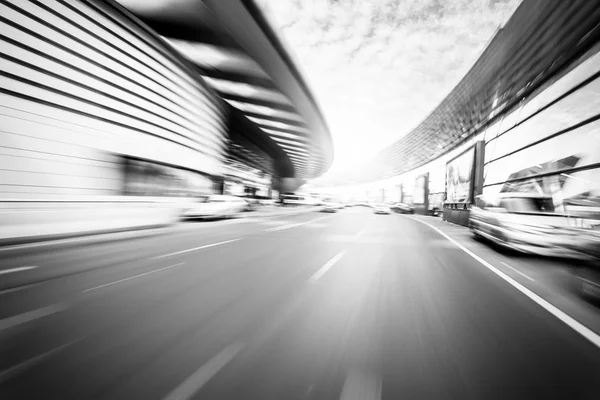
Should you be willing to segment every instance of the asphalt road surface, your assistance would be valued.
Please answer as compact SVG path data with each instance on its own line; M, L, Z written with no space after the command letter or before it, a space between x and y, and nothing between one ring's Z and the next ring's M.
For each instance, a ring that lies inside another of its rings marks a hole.
M346 209L336 214L310 213L301 215L230 222L188 224L185 229L150 236L92 244L43 246L0 250L0 398L4 399L323 399L441 399L600 398L600 339L559 313L543 307L543 300L536 301L431 227L402 215L374 215L369 209Z

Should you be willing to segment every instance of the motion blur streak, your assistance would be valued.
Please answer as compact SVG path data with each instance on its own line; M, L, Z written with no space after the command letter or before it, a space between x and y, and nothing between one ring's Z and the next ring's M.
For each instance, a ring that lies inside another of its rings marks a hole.
M283 3L279 0L0 0L0 398L5 399L190 399L327 400L600 398L600 312L600 227L600 0L416 1L379 0L356 5L330 0ZM413 46L436 72L406 70ZM300 33L302 40L289 49L278 31ZM426 114L416 116L414 102L438 106ZM303 75L303 67L311 73L312 89ZM378 111L394 111L393 123Z
M214 223L209 231L198 224L176 233L74 247L57 246L46 252L15 251L5 255L3 266L15 263L44 266L37 269L6 275L5 288L39 282L37 286L2 295L2 318L11 318L69 298L79 298L68 308L2 331L0 370L6 370L79 338L85 338L2 382L0 390L8 398L33 398L41 389L47 398L164 398L183 385L187 399L255 399L310 398L319 399L382 398L584 398L599 386L600 350L556 317L498 277L459 247L446 245L447 240L437 232L415 220L399 215L375 215L372 210L356 207L331 215L320 229L311 228L312 213L274 218L278 223L299 225L281 232L262 232L267 220L232 225ZM534 270L541 281L548 282L560 264L518 257L510 260L466 236L452 234L453 239L486 262L502 268L500 261L508 260L514 268ZM76 296L86 289L161 269L160 261L152 258L168 249L189 248L195 243L209 242L213 234L241 240L175 256L186 265L93 292L94 296ZM567 308L582 305L559 285L540 295ZM574 316L598 330L600 323L597 313L577 312ZM308 280L333 259L338 262L313 285ZM538 292L531 282L514 273L516 284ZM430 221L440 232L450 233L447 223ZM359 240L353 239L356 232L364 232Z

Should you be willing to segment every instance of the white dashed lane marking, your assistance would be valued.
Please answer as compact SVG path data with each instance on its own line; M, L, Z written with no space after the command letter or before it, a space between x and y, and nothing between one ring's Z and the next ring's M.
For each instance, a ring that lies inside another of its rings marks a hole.
M342 250L321 267L314 275L310 277L308 281L312 283L316 282L319 279L345 255L346 251L347 250Z
M164 400L186 400L191 398L214 376L223 368L244 348L244 344L238 343L233 343L224 349L214 357L207 362L195 372L164 398Z
M63 311L70 307L70 305L66 303L59 303L34 310L10 317L0 320L0 331L11 328L18 325L25 323L47 316Z
M263 230L266 232L271 232L283 230L292 228L296 227L313 223L324 219L329 218L329 216L324 217L316 218L315 219L308 221L297 223L285 225L267 229Z
M175 252L162 255L154 257L153 259L160 259L172 256L186 253L204 249L221 245L234 242L239 240L241 239L231 239L233 240L229 240L210 244L200 246Z
M24 266L22 267L18 267L4 270L0 270L0 275L18 272L34 269L39 268L36 266Z
M506 263L501 261L500 263L522 276L531 281L535 281L534 279L525 274L511 266Z
M133 276L108 283L91 288L87 289L83 291L84 293L96 290L102 288L110 286L137 278L141 277L166 270L174 268L186 264L183 262L180 263L147 272Z

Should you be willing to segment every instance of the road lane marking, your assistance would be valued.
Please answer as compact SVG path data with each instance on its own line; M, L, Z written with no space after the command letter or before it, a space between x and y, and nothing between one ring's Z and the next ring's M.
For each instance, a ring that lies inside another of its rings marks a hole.
M534 279L525 274L511 266L506 263L502 261L500 261L500 263L509 268L515 272L528 279L531 281L535 281Z
M66 303L59 303L34 310L10 317L6 318L0 320L0 331L28 322L47 316L63 311L69 308L70 305Z
M600 335L590 329L564 312L553 305L530 290L499 270L487 261L478 256L434 226L428 223L412 217L407 217L413 220L428 226L453 243L470 256L510 284L522 293L528 297L585 338L598 347L600 347Z
M0 270L0 275L12 273L17 272L34 269L38 268L38 266L25 266L21 267L18 267L4 270Z
M287 222L285 221L280 221L266 220L261 223L261 225L268 226L272 226L270 227L277 226L281 226L285 224Z
M244 344L238 343L233 343L228 346L201 367L164 398L164 400L186 400L191 398L214 376L224 367L244 348Z
M381 379L370 374L367 374L359 370L350 370L345 380L340 398L340 400L381 400Z
M312 283L316 282L319 279L332 267L345 255L346 251L347 250L342 250L337 254L333 257L317 271L314 275L310 277L308 281Z
M322 220L328 218L330 218L330 216L324 216L326 217L321 217L308 221L297 223L285 225L280 226L263 230L265 232L271 232L283 230L292 228L308 224Z
M140 274L130 277L122 279L112 282L84 290L83 289L83 293L84 293L96 290L102 288L110 286L127 281L144 276L158 272L177 267L182 265L186 263L185 262L181 262L176 264L165 267Z
M33 284L28 284L12 288L8 289L0 290L0 295L8 294L9 293L24 290L34 287L38 286L42 283L31 283Z
M0 384L8 380L14 376L23 372L31 368L37 364L68 347L86 338L85 337L81 337L55 348L41 354L11 367L0 372Z
M312 223L314 224L309 224L307 227L311 229L320 229L325 227L328 225L325 223Z
M153 259L160 259L172 256L186 253L190 252L204 249L221 245L233 242L240 240L241 239L234 239L230 240L214 243L193 248L175 252L153 257Z
M365 232L364 228L363 230L359 231L354 237L354 239L357 239L361 237Z

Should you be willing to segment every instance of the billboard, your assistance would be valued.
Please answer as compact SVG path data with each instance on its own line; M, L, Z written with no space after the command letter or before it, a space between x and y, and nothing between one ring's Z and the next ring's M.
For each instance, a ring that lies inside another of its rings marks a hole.
M424 174L417 177L415 181L415 185L413 193L413 204L426 204L426 194L428 183L429 174Z
M472 147L446 164L446 203L469 203L472 197L473 177L473 170L475 158L475 147Z

